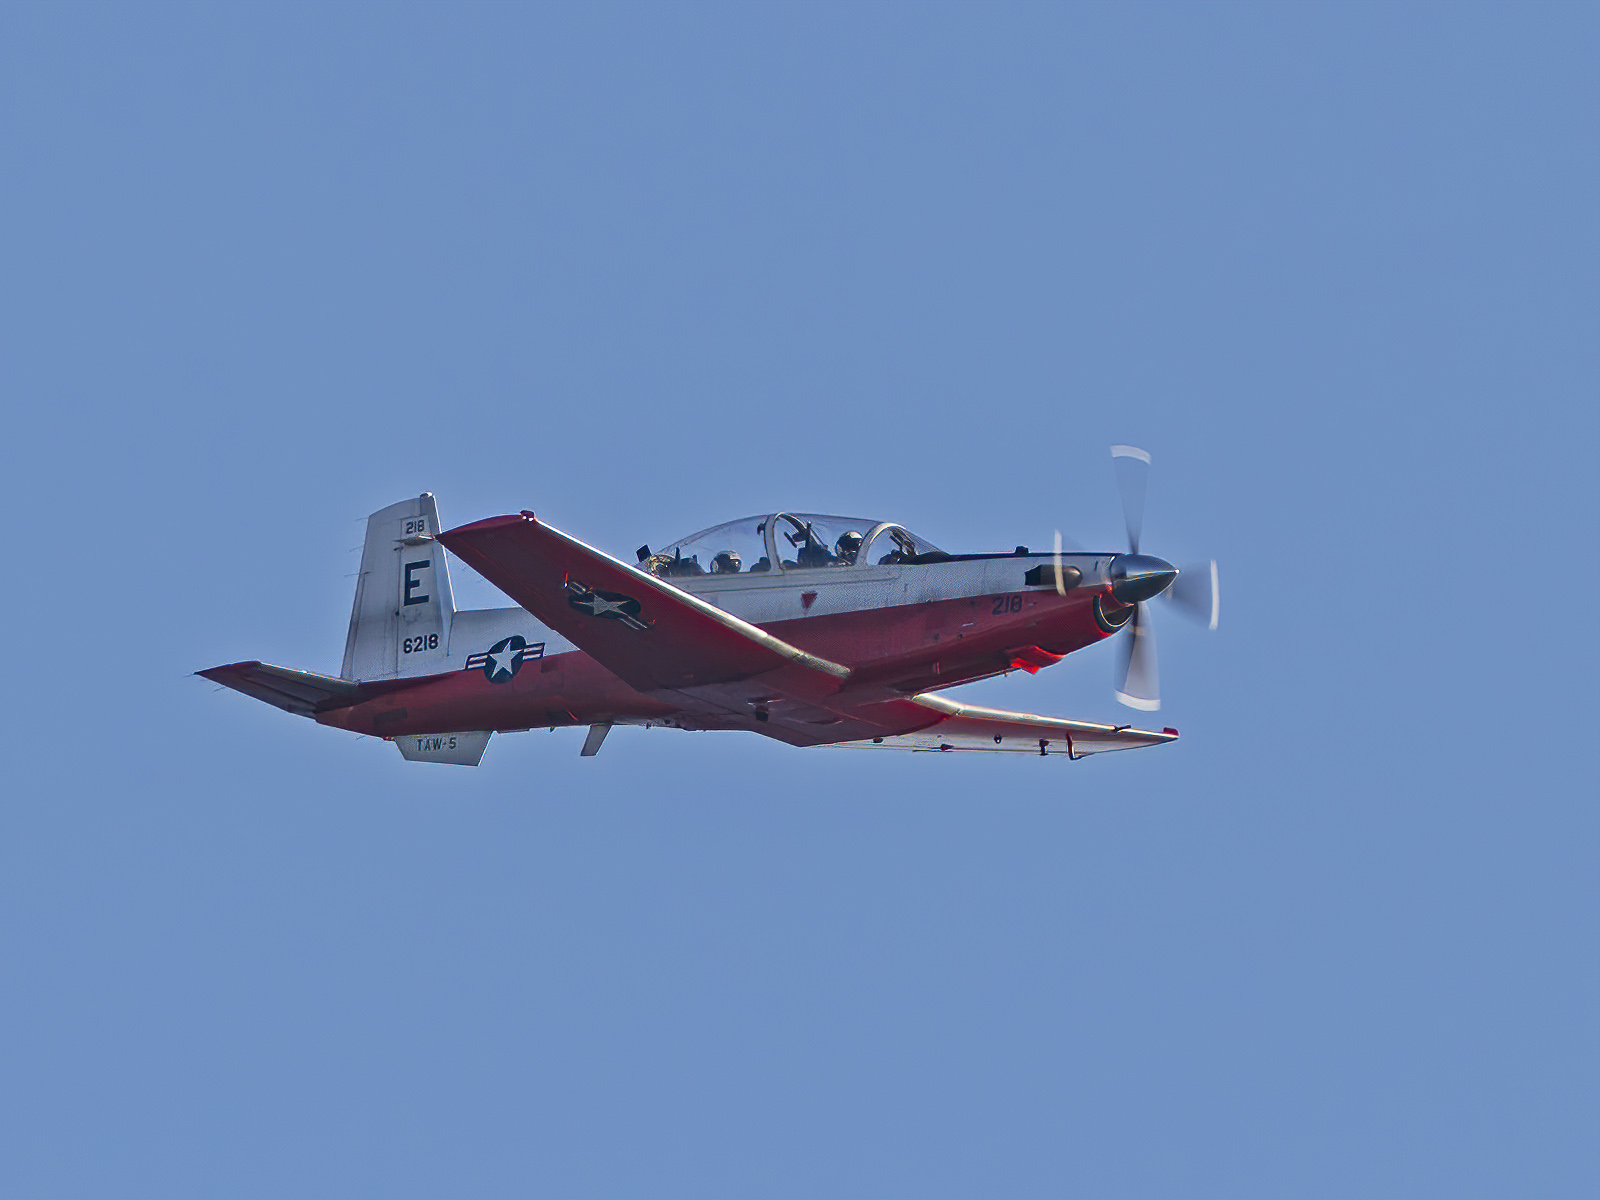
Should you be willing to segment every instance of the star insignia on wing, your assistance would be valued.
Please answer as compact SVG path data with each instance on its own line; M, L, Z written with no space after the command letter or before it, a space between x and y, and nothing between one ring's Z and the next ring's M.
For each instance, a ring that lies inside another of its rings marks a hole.
M648 624L640 619L641 604L637 599L620 593L592 590L579 582L568 580L568 604L573 608L597 617L618 621L630 628L641 630L648 628Z

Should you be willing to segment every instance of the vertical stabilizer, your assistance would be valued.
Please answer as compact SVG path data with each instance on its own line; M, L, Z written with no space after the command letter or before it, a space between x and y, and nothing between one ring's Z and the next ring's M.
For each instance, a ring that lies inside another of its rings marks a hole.
M440 531L436 504L431 492L393 505L369 517L342 670L344 679L363 680L402 678L431 674L445 668L454 606L445 551L435 538Z

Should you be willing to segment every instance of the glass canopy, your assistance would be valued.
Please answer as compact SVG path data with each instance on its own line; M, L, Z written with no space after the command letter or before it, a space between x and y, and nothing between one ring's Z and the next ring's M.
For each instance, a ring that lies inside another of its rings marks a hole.
M655 574L674 577L712 575L753 574L773 571L799 571L914 562L922 555L943 555L938 548L895 523L855 517L781 512L747 517L710 528L673 543L660 552L641 556L641 567Z

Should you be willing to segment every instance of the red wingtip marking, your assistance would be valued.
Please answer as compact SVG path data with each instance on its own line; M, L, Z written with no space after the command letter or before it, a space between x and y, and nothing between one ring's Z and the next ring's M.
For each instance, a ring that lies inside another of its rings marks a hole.
M1173 736L1179 736L1178 732L1175 728L1169 727L1165 727L1162 733Z

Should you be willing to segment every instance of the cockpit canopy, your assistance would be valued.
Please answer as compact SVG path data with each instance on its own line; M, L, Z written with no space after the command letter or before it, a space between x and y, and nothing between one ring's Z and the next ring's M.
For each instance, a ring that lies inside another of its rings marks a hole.
M797 571L930 561L944 558L942 551L896 523L844 516L782 512L743 518L696 533L652 554L641 548L641 568L661 576L687 576L747 574L773 571Z

